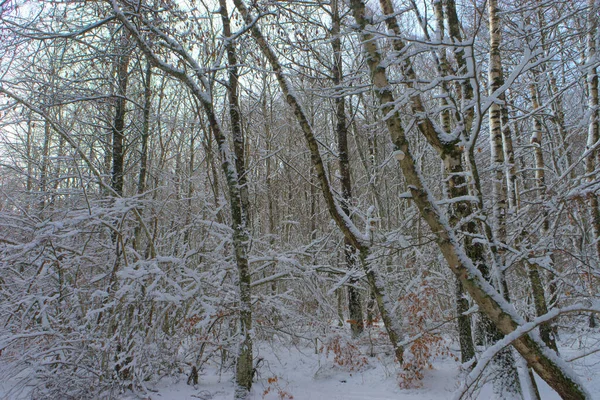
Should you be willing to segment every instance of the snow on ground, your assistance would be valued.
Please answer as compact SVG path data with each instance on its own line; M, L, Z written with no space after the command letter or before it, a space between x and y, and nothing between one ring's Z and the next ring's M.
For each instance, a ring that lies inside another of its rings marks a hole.
M455 361L443 360L437 363L435 369L427 372L423 387L418 389L400 389L397 382L397 371L392 363L374 357L369 359L369 364L360 371L346 371L333 365L331 356L327 359L323 353L315 354L314 348L287 348L279 347L275 353L266 346L259 346L258 357L265 358L257 381L254 385L252 400L270 400L289 399L292 395L294 400L393 400L401 399L414 400L433 400L450 398L457 386L456 379L458 365ZM201 375L199 385L195 388L186 384L186 378L182 377L179 382L162 382L157 388L158 392L149 394L149 399L178 400L229 400L233 399L232 375L229 371L220 378L213 370ZM127 397L123 400L132 400L138 397Z
M29 398L27 388L20 390L16 390L22 387L23 383L28 371L24 371L19 374L9 379L0 379L0 399L5 400L25 400ZM4 377L3 370L3 366L0 358L0 374Z
M250 400L436 400L451 399L459 385L460 365L453 357L437 358L433 364L433 369L426 372L420 388L403 389L398 386L398 371L389 356L366 357L369 363L358 371L350 371L334 364L332 354L327 355L323 352L315 353L314 347L301 346L287 347L280 344L258 343L255 347L255 358L264 358ZM185 384L188 376L182 375L178 378L166 378L154 386L145 394L125 394L118 400L231 400L233 396L233 379L231 370L220 373L217 365L208 365L200 372L199 383L196 387ZM600 400L600 351L570 362L594 398ZM580 339L565 337L561 344L561 354L564 359L570 360L594 349L599 349L600 337L595 335ZM543 400L557 400L561 398L538 377L538 386ZM0 381L0 399L15 400L6 393L16 381ZM492 399L491 387L488 383L479 393L477 399Z
M314 348L300 347L285 348L279 345L273 350L270 345L263 344L258 347L257 356L265 359L254 387L251 400L324 400L436 400L451 399L459 385L460 364L451 357L439 358L434 362L434 368L426 372L421 388L401 389L398 384L397 371L389 357L368 357L369 364L360 371L345 371L333 364L331 354L328 359L323 353L315 354ZM200 384L195 388L187 385L185 375L178 381L165 381L156 386L156 393L150 393L146 399L157 400L231 400L233 396L232 375L230 371L219 376L216 370L206 370L200 377ZM588 356L570 363L581 377L594 399L600 399L600 352ZM582 353L580 349L585 343L564 340L561 355L567 360ZM537 378L538 387L543 400L559 400L560 398L545 382ZM477 399L492 399L491 385L487 384L479 393ZM129 396L122 400L132 400L140 398Z

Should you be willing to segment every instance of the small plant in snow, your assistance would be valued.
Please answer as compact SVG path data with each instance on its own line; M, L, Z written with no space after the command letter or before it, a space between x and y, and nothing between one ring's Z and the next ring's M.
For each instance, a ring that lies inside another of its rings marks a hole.
M403 370L399 374L399 386L403 388L416 388L422 386L422 380L424 376L424 371L433 368L432 362L434 358L441 356L448 356L450 353L443 338L438 333L427 331L427 322L430 320L433 313L431 300L435 295L435 288L431 287L427 279L423 279L417 290L406 295L401 300L405 307L404 309L407 321L408 333L415 338L405 351L404 361L402 366Z
M340 335L335 335L328 338L321 347L319 351L324 352L327 357L328 357L330 353L333 354L333 361L335 365L349 371L355 371L360 370L368 364L368 360L357 346L346 338Z
M280 386L279 379L276 375L267 379L268 386L263 393L263 399L265 399L268 394L274 392L277 394L279 400L292 400L294 399L293 395L292 395Z

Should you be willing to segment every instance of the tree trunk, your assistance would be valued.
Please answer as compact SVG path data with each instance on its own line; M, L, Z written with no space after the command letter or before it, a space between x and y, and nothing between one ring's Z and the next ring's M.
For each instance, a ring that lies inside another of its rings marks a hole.
M538 117L534 115L533 124L533 130L530 141L534 149L535 171L534 177L535 187L542 203L545 201L546 194L545 167L542 145L542 125ZM537 270L540 267L533 263L529 263L530 270L529 274L537 316L547 313L548 309L542 281ZM558 350L553 336L552 327L550 323L546 322L540 325L540 335L548 347L556 351ZM540 108L539 103L537 89L532 83L530 90L532 101L532 106L534 113ZM549 229L548 214L543 204L542 214L544 221L542 227L542 235L545 236ZM552 273L551 279L555 278Z
M508 108L506 101L501 107L502 137L503 151L505 163L506 171L507 195L508 207L509 214L516 211L518 204L517 200L518 192L516 169L512 137L512 131L510 127Z
M397 359L402 365L404 348L399 345L400 337L400 330L398 324L393 318L393 306L389 298L385 293L384 282L379 276L377 271L368 264L368 242L341 209L334 197L332 190L313 130L298 100L293 93L291 86L284 75L282 67L277 57L262 34L261 30L242 0L234 0L234 4L242 16L257 44L269 62L285 98L292 109L301 128L311 155L311 160L316 172L323 196L329 212L336 224L350 244L358 250L359 261L367 277L369 284L375 295L378 306Z
M451 122L451 113L449 107L450 105L446 97L448 93L447 84L443 82L442 86L443 90L440 96L440 105L443 109L440 114L440 122L444 132L449 133L452 127ZM441 0L433 0L433 5L436 21L437 32L436 33L436 40L442 41L445 36L444 14L443 5ZM449 66L447 58L446 50L443 46L438 52L439 67L439 71L446 75L448 74Z
M48 171L50 164L50 150L52 139L51 128L49 123L46 120L44 123L44 136L42 148L41 161L40 173L39 186L40 193L39 208L41 214L44 210L46 205L47 191Z
M144 81L144 104L142 130L140 140L141 140L140 157L140 166L137 187L137 193L139 197L144 193L146 189L148 154L148 143L150 132L150 113L152 97L151 87L152 75L152 67L150 63L147 63L146 70L146 75ZM134 233L134 241L133 248L137 251L139 251L141 239L142 226L141 228L141 221L136 227ZM143 211L140 207L138 211L141 217Z
M468 362L475 358L475 349L473 340L470 315L464 315L469 309L469 303L465 295L466 295L460 279L456 278L455 283L455 289L456 307L459 341L461 352L461 361L463 364Z
M414 201L423 217L436 237L436 241L450 268L456 275L482 311L496 326L503 334L510 334L524 322L513 309L487 282L460 244L444 215L435 203L429 190L425 187L410 150L399 112L393 108L395 101L386 73L386 68L382 66L382 58L373 34L366 30L366 26L373 23L366 18L365 5L362 0L351 0L351 6L355 20L360 30L361 41L367 58L367 63L370 69L372 81L376 88L375 92L380 101L383 112L386 117L386 124L396 151L399 155L398 159ZM579 383L555 361L553 356L544 351L540 344L527 333L513 340L512 344L539 375L543 379L565 399L582 399L590 397Z
M348 145L348 127L345 112L345 99L340 90L343 78L343 63L341 49L340 24L341 23L338 0L332 0L331 5L332 25L331 29L333 58L333 66L332 71L333 83L337 91L335 98L336 131L338 142L339 164L342 197L341 208L348 218L351 218L352 189L351 184ZM349 280L348 293L348 303L351 328L353 336L358 338L363 332L364 328L362 304L362 297L359 290L355 285L358 281L354 278ZM344 243L344 249L347 268L351 271L355 269L357 262L356 254L357 250L346 237Z
M458 278L455 282L455 296L457 320L457 324L461 354L461 362L466 363L475 357L475 347L473 341L473 337L471 323L472 319L470 315L465 315L469 308L469 302L467 298L462 284ZM443 4L441 0L434 0L433 5L436 19L437 33L436 39L442 41L445 36L445 29ZM451 119L451 114L449 108L449 103L442 94L440 101L441 105L444 109L440 114L440 123L445 133L450 133L452 128ZM439 51L439 71L443 74L448 74L449 66L446 54L446 50L442 47ZM444 87L445 95L449 91Z
M123 196L124 139L124 134L128 77L128 68L130 59L129 50L129 35L128 31L124 31L121 35L119 44L116 49L117 67L117 87L115 113L112 129L112 163L111 186L118 196Z
M587 62L589 65L587 75L588 99L588 109L590 117L586 150L589 150L600 138L600 119L599 96L599 79L596 66L597 46L598 15L599 9L598 1L594 0L588 0L589 12L588 17ZM596 254L596 267L600 261L600 213L598 195L594 192L588 195L590 217L592 224L593 242ZM594 182L597 176L596 172L597 162L600 157L600 151L592 150L586 159L586 173L588 182ZM588 271L589 287L590 296L594 294L595 289L593 285L592 271ZM595 327L596 323L592 312L589 322L590 327Z
M460 88L462 107L464 115L462 115L465 133L471 130L474 117L474 106L467 106L473 97L473 88L469 79L460 79ZM443 0L446 7L446 15L450 40L454 43L463 43L461 32L461 28L456 8L455 0ZM454 54L458 68L456 72L459 76L467 73L467 62L464 56L464 49L460 46L454 47Z
M244 142L239 105L238 92L239 88L236 52L231 32L229 15L227 9L226 0L220 0L220 11L223 27L228 66L228 83L227 87L229 102L229 112L234 145L236 178L235 184L238 192L237 198L231 197L233 222L235 231L234 238L236 245L236 256L238 268L240 297L239 345L236 364L236 399L246 399L252 386L253 367L251 296L250 286L251 280L247 256L249 236L248 232L249 220L249 201L245 161ZM239 200L239 204L234 205Z
M30 110L27 117L26 145L26 159L27 165L26 174L27 172L26 181L26 190L28 195L31 195L31 191L33 190L33 162L34 164L33 155L33 148L32 144L34 140L33 126L32 117L32 113Z
M123 197L124 178L123 174L124 162L124 137L126 106L126 101L128 81L128 69L130 60L130 56L129 52L130 48L129 43L130 36L129 31L124 30L119 38L119 42L115 47L115 55L117 86L115 105L115 113L112 128L112 149L111 154L112 164L111 181L112 195L116 197ZM116 258L110 274L108 291L110 292L115 281L117 272L121 264L121 257L123 253L122 239L116 229L111 231L112 240L115 247Z
M491 152L492 181L493 226L496 239L501 244L506 242L507 231L506 227L507 205L507 196L504 184L504 161L503 141L501 121L501 105L494 100L489 110L489 128ZM490 40L489 67L488 75L489 87L488 96L494 96L504 83L500 53L501 31L498 4L498 0L488 0L488 5ZM517 397L522 398L522 390L511 349L506 347L496 357L495 362L501 371L500 378L494 379L494 391L497 398L512 398ZM502 268L505 264L504 249L502 245L496 248L496 255L500 262L498 267ZM503 337L493 328L490 336L497 340ZM497 271L500 282L505 283L504 272L501 270ZM506 300L508 298L507 287L504 291ZM498 100L504 100L503 93Z

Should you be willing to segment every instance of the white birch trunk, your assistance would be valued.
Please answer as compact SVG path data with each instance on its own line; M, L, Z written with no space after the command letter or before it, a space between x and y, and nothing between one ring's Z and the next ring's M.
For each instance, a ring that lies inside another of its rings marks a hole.
M484 279L457 239L447 220L436 204L431 194L424 184L409 148L400 114L392 108L395 101L386 73L386 68L382 66L382 58L373 34L366 30L369 21L366 17L365 4L362 0L351 0L351 6L355 20L360 30L360 37L365 51L373 82L377 89L375 92L380 101L382 110L386 116L386 125L396 150L404 155L399 161L413 199L421 214L436 236L436 241L450 268L459 278L480 308L503 334L510 334L523 322L513 309ZM530 335L523 335L511 343L534 370L565 399L580 399L589 398L588 394L575 377L542 348L544 347Z

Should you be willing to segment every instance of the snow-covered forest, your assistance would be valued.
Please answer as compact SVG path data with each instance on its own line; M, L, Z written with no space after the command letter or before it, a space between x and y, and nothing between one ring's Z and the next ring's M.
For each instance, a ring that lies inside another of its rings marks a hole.
M453 399L600 399L600 119L598 70L600 66L600 0L0 0L0 397L10 399Z

